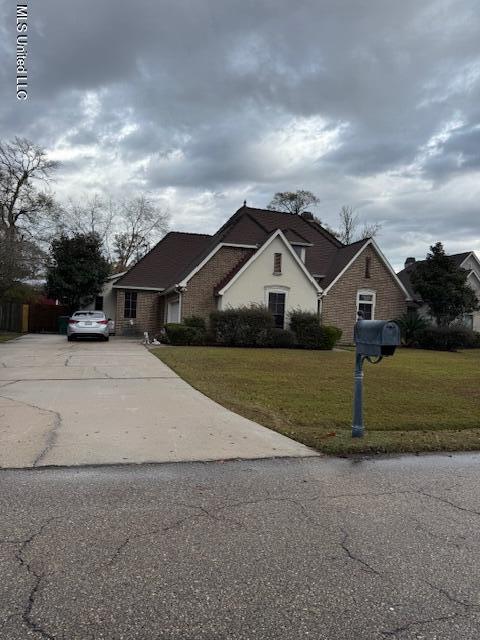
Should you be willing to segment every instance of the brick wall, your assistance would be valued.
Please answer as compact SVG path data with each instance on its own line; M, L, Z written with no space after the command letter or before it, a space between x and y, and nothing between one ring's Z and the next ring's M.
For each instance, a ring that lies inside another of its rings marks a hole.
M157 292L145 291L137 291L137 310L135 319L124 318L125 289L117 289L116 317L116 331L117 335L140 335L147 331L152 334L157 333L160 325L159 311L160 309L159 295Z
M324 324L338 326L343 332L341 343L353 343L353 331L356 318L356 302L358 289L370 289L376 292L375 319L389 320L397 317L406 311L407 305L405 294L400 288L393 277L380 258L374 248L370 244L332 288L323 300L322 311L322 320ZM365 278L365 265L366 257L371 257L370 278Z
M239 261L247 255L252 254L253 250L235 247L222 247L187 284L187 289L182 294L182 319L193 315L202 317L208 320L210 313L217 309L217 299L214 295L214 288Z

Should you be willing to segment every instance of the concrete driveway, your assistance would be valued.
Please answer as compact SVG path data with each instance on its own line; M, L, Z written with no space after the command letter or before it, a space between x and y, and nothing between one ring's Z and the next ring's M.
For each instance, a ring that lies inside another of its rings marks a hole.
M317 455L312 450L229 411L197 392L137 342L116 338L107 343L89 342L68 343L64 336L28 335L0 346L0 467L15 468L44 466L182 461Z

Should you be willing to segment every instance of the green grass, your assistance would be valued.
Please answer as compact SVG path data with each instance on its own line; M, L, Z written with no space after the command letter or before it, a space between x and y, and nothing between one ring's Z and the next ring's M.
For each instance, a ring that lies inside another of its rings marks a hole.
M353 351L317 351L191 347L170 347L153 350L154 354L200 391L225 406L240 414L326 453L337 454L367 452L399 452L473 450L480 449L480 350L451 353L404 349L377 365L365 364L364 393L364 413L367 432L362 440L351 439L351 413L353 390Z
M8 341L18 337L21 334L17 333L11 333L13 332L5 333L1 333L0 331L0 343Z

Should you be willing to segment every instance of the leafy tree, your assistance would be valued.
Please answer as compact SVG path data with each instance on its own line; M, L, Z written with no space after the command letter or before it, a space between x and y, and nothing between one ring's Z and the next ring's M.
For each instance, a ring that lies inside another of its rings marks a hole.
M295 192L277 192L269 204L267 208L271 210L288 212L295 215L299 215L304 212L315 206L320 202L319 198L309 191L303 190L298 190Z
M439 326L447 326L453 321L464 314L473 312L480 307L474 291L467 283L468 272L458 267L455 263L445 252L441 241L437 243L430 247L426 260L417 264L411 275L411 281L414 288L430 308L430 313Z
M51 251L51 263L48 268L46 289L48 296L59 300L73 311L79 307L82 302L87 303L91 301L101 292L103 285L109 274L109 265L102 253L101 242L97 234L76 234L71 237L61 236L52 242Z

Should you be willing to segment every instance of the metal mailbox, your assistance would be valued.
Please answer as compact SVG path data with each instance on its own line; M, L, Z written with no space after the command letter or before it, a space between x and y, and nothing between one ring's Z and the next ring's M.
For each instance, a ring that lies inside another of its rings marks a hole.
M396 347L400 345L400 330L397 324L393 321L373 320L358 320L355 326L354 333L354 337L357 353L363 356L372 356L376 357L393 355Z
M400 345L400 328L394 321L372 320L364 320L360 311L354 330L354 341L356 346L354 382L354 398L352 432L352 437L356 438L364 436L363 411L363 364L365 360L373 364L379 363L384 356L393 356L396 347Z

